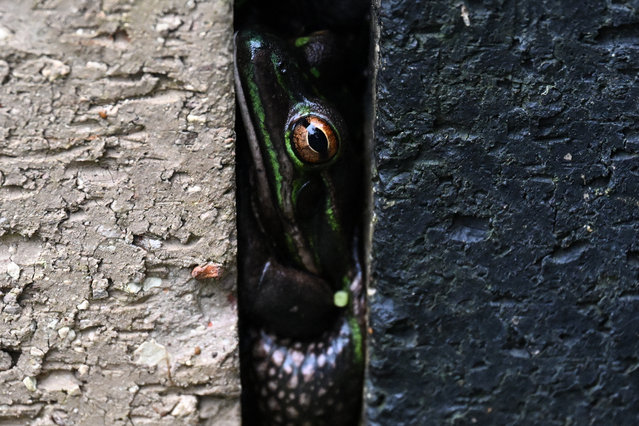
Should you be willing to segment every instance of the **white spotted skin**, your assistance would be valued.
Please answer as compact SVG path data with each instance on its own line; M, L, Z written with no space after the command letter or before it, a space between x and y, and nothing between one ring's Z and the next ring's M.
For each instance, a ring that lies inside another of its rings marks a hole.
M259 424L266 426L274 425L349 426L357 424L362 391L362 365L356 358L353 336L347 320L343 318L338 321L330 332L311 342L293 342L289 339L281 339L264 331L252 333L252 373L255 395L259 395L257 402Z

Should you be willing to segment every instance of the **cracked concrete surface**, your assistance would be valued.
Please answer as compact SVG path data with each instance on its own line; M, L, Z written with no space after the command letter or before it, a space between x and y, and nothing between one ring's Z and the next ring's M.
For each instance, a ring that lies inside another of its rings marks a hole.
M238 424L239 398L235 292L234 133L232 77L232 2L225 0L34 0L28 1L0 0L0 424L217 424ZM196 280L190 275L195 266L218 266L216 278Z

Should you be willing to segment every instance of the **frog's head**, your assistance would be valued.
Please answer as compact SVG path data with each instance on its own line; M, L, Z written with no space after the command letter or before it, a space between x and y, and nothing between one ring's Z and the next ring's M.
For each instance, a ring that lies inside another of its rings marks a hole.
M281 259L289 259L292 264L313 274L322 275L337 286L349 261L348 237L344 217L348 191L340 192L336 187L349 186L349 165L344 155L348 150L348 138L345 124L340 115L317 91L313 83L314 79L301 51L274 36L255 31L242 31L235 35L235 71L237 95L254 166L253 185L253 208L260 224Z

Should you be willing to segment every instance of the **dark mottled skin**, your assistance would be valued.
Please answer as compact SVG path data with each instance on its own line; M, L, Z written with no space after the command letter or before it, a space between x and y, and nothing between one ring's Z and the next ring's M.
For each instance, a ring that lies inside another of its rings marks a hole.
M304 425L352 425L356 423L359 413L355 408L360 406L362 381L355 357L352 333L345 318L341 318L335 325L334 329L326 333L318 341L306 342L298 342L279 338L264 331L253 333L253 374L255 378L256 393L259 397L258 407L264 424L275 425L295 424Z

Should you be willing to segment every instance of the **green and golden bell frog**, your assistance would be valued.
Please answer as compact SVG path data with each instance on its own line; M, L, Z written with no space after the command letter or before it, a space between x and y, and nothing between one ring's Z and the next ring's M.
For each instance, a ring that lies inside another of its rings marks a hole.
M251 334L248 355L251 372L250 379L262 417L276 423L277 416L294 423L300 420L319 419L327 424L353 424L359 412L364 354L363 334L364 318L363 285L356 238L361 192L359 163L355 159L346 123L318 87L325 87L321 65L322 49L318 49L316 36L305 37L289 42L263 32L248 30L235 35L235 75L238 102L248 145L250 193L248 197L255 235L249 237L247 259L242 265L239 293L243 320ZM294 390L295 398L287 401L277 397L288 393L283 389Z

